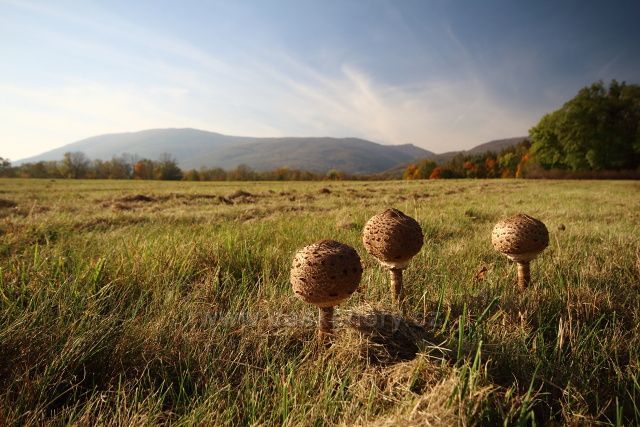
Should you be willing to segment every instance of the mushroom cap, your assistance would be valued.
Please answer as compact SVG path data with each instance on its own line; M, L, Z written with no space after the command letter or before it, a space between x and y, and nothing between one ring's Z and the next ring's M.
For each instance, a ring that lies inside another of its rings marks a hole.
M518 214L498 222L494 227L492 233L492 243L495 249L515 261L526 262L534 258L548 246L549 240L548 231L544 223L526 214Z
M424 241L421 227L416 220L395 209L388 209L383 212L374 216L365 224L363 232L363 243L367 251L387 267L401 269L407 266L411 258L419 252Z
M294 258L290 275L290 280L293 290L297 297L308 303L321 307L332 307L350 296L357 288L361 279L363 270L359 256L354 248L333 240L321 240L299 250Z

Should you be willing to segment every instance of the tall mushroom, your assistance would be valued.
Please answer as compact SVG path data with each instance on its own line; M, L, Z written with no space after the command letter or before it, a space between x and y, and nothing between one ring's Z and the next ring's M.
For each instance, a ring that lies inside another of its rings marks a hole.
M333 307L351 295L357 288L361 279L363 270L359 255L352 247L333 240L321 240L299 250L295 255L290 275L290 280L293 290L297 297L308 303L315 305L319 308L319 338L322 340L333 333Z
M363 232L363 243L367 251L379 261L381 265L390 271L391 287L395 302L402 303L402 270L406 268L411 260L420 250L423 244L423 235L421 227L416 220L395 209L388 209L373 217L365 224Z
M532 260L548 246L549 240L548 231L544 223L526 214L518 214L498 222L494 227L492 233L492 243L495 249L517 263L518 267L518 284L521 289L526 288L530 282L530 261Z

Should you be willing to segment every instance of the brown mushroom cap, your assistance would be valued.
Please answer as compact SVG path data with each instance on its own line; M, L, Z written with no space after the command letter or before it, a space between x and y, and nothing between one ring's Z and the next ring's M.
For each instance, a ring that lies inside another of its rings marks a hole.
M348 297L356 290L361 279L363 270L359 256L353 247L331 240L321 240L299 250L295 255L290 275L290 280L294 293L305 302L321 307L332 307Z
M423 234L420 226L416 220L395 209L388 209L373 217L365 224L363 232L363 243L367 251L385 265L391 268L405 268L412 257L419 252L423 244Z
M529 261L548 246L549 240L548 230L542 222L526 214L519 214L498 222L494 227L492 233L492 243L495 249L515 261Z

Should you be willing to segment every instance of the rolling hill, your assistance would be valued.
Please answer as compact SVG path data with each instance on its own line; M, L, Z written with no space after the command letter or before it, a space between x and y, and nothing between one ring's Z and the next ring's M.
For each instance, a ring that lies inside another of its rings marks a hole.
M194 129L152 129L137 132L109 134L92 137L28 158L20 160L14 164L62 159L65 152L81 151L90 158L105 160L126 153L142 158L157 159L162 153L169 153L175 157L180 167L185 170L204 166L231 169L242 163L258 171L275 169L283 166L323 173L333 168L349 173L361 173L368 174L403 170L407 163L426 158L443 163L459 153L481 154L487 151L498 152L504 148L521 142L525 137L496 140L485 143L466 151L457 151L437 154L410 144L400 145L384 145L357 138L301 137L266 138L232 136Z
M163 153L169 153L174 156L182 169L198 168L202 166L230 169L243 163L256 170L268 170L283 166L319 172L325 172L333 168L350 173L376 173L420 158L436 156L431 152L410 144L402 145L383 145L357 138L302 137L298 138L260 138L231 136L193 129L155 129L137 132L102 135L89 138L55 149L33 157L20 160L16 164L46 160L60 160L67 151L83 151L89 158L106 160L125 152L143 158L156 159Z

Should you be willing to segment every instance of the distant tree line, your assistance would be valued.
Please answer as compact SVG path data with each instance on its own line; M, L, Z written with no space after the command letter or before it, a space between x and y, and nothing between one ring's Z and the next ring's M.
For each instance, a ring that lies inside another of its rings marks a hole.
M402 173L403 179L492 178L640 178L640 86L612 80L608 87L601 81L580 90L577 95L558 110L544 116L529 132L529 138L518 144L504 149L498 153L491 152L473 155L461 153L441 164L425 159L409 164ZM220 168L180 169L174 157L164 153L158 160L142 159L129 155L116 156L109 160L90 160L83 152L67 152L61 161L43 161L12 167L9 161L0 157L0 177L98 179L125 179L209 181L285 180L398 179L398 174L351 175L333 169L326 173L320 173L282 167L267 171L255 171L243 164L229 170Z
M0 157L0 177L38 178L101 179L177 180L198 181L210 181L291 180L309 181L318 180L373 179L374 175L352 175L333 169L325 173L319 173L283 167L268 171L256 171L245 165L239 165L233 169L227 170L218 167L194 169L184 171L180 169L175 158L169 154L162 154L158 160L140 159L136 156L125 154L114 157L110 160L91 160L82 152L66 152L61 161L41 161L12 167L9 160Z
M33 163L25 163L19 166L12 167L9 161L1 158L0 176L9 177L38 178L102 179L129 179L133 178L144 179L175 180L182 180L182 172L173 157L164 153L159 159L154 161L146 159L137 160L135 156L125 154L106 161L98 159L92 161L82 152L66 152L61 161L41 161Z
M482 154L470 155L462 153L457 154L451 159L441 164L427 159L409 165L404 171L403 178L408 180L417 179L475 178L519 178L524 176L525 167L529 160L528 153L531 143L528 139L520 143L502 150L499 154L489 152Z

